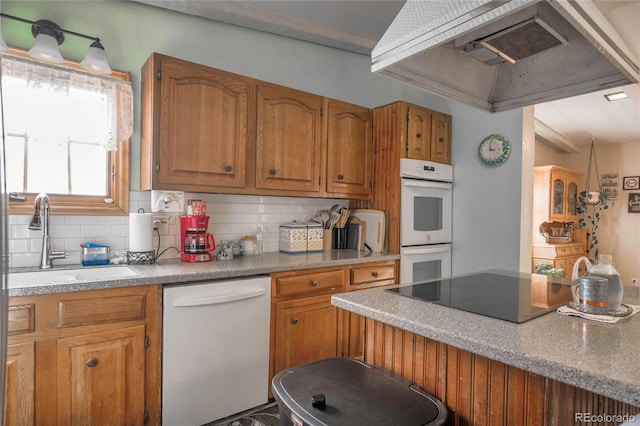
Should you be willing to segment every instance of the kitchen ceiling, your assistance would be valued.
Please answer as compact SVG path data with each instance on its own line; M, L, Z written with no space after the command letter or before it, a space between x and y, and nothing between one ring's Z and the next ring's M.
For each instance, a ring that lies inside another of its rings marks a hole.
M370 56L373 49L404 4L404 0L354 0L348 1L322 0L272 1L220 0L133 0L138 2L219 21L302 40ZM597 144L640 143L640 83L617 89L611 89L536 105L535 112L537 133L543 135L545 140L563 151L571 152L578 148L588 146L593 135ZM640 2L636 0L599 0L594 2L636 56L640 58L640 30L636 23L640 21ZM611 102L604 99L604 94L615 92L623 89L630 98Z

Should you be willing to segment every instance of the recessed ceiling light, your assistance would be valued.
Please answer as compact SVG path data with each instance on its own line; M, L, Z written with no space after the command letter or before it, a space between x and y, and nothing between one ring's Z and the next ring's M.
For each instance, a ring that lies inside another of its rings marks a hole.
M613 101L628 98L628 95L623 91L619 91L621 92L617 92L604 95L605 97L608 101Z

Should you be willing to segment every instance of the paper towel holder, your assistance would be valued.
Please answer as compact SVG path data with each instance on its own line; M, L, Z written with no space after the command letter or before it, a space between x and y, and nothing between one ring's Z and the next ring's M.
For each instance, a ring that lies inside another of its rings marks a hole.
M150 250L146 251L127 251L127 264L135 263L140 264L145 263L154 264L157 258L156 254L156 250ZM139 208L137 213L144 214L145 212L144 208Z

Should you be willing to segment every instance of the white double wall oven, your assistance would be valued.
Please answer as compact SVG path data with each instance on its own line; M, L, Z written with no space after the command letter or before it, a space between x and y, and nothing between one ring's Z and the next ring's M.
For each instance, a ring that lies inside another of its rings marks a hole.
M451 276L452 227L452 204L453 170L452 166L433 162L409 159L400 159L401 188L400 231L400 283L410 283Z

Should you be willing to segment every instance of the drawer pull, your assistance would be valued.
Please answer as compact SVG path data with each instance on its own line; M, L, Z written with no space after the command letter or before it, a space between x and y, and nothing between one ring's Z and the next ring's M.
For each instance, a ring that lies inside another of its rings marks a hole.
M269 174L272 176L276 175L277 172L276 169L272 168L269 170Z
M87 367L93 367L97 365L98 361L96 358L90 358L86 363Z
M297 324L299 320L298 319L297 317L294 317L291 321L292 324L295 325Z
M422 136L422 135L420 132L416 134L417 139L418 138L421 138Z
M224 169L226 173L227 172L231 172L232 170L232 166L230 165L226 165Z
M341 174L338 175L338 180L343 180L344 178L345 177Z
M313 287L317 287L319 283L317 280L313 280L311 283L312 288Z
M374 271L371 273L372 277L377 278L379 275L380 274L376 271Z

